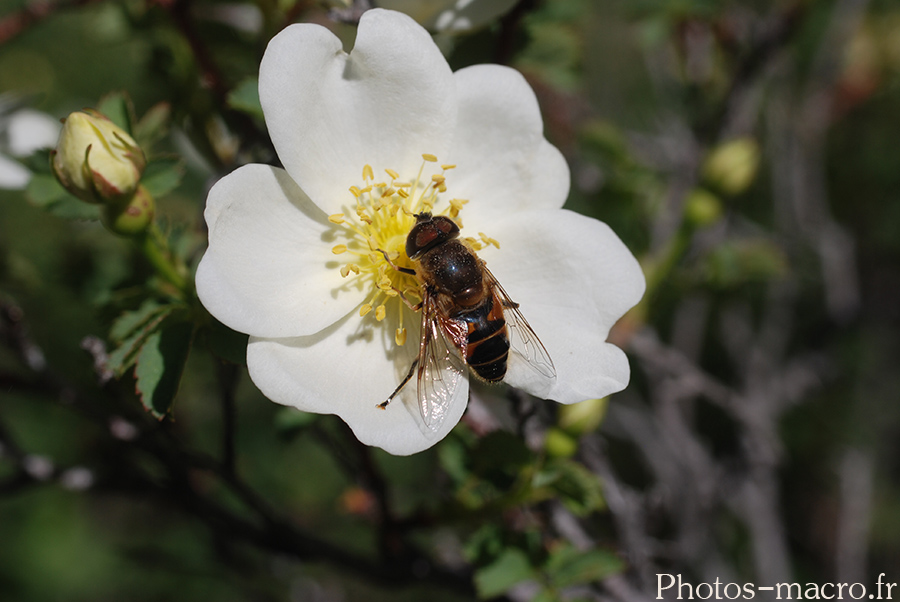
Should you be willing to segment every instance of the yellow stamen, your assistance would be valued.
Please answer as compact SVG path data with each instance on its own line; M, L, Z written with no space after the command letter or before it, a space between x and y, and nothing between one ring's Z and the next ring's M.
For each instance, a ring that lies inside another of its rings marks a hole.
M484 243L487 245L492 245L498 249L500 248L499 242L483 233L484 232L479 232L479 235Z
M415 268L416 264L405 255L406 238L415 222L415 214L427 212L448 216L461 226L460 212L467 201L463 199L446 199L444 194L452 180L445 173L457 166L450 164L440 164L434 154L422 154L423 162L416 173L402 175L393 169L383 169L389 180L376 182L373 167L367 163L362 170L362 181L349 188L353 200L347 197L341 212L328 216L329 221L341 229L337 240L344 242L331 247L334 254L349 253L357 263L345 262L337 267L342 277L359 276L347 284L361 288L366 300L359 308L361 318L371 313L377 322L385 321L388 311L397 311L397 321L392 323L395 328L395 343L403 346L409 337L404 323L410 319L408 306L421 301L424 294L415 274L395 268ZM473 249L478 250L497 241L480 232L478 237L468 237L462 240ZM406 303L399 303L401 295Z

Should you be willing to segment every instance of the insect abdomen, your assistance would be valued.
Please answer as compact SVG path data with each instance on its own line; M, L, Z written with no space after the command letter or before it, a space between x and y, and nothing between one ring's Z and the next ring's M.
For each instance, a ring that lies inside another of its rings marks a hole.
M466 354L466 362L478 376L489 382L497 382L503 379L507 370L507 360L510 346L508 338L506 325L501 304L496 302L494 295L489 295L486 299L484 304L460 317L467 322L468 330Z

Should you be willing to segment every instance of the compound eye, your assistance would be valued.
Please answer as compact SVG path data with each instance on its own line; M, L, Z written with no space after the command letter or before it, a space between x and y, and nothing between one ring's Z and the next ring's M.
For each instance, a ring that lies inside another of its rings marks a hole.
M415 245L417 249L422 249L432 243L440 234L434 229L430 228L422 228L416 233L415 240Z

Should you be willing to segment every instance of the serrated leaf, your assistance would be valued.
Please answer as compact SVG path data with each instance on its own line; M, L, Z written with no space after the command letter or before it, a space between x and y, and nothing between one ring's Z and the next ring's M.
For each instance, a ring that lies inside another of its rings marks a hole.
M132 133L132 127L134 111L130 96L124 92L112 92L101 98L96 107L96 110L107 117L118 126L130 134Z
M243 81L228 94L228 103L232 108L246 113L254 117L262 119L263 115L258 92L258 81L255 79L247 79Z
M136 389L145 408L157 418L161 419L170 414L191 345L194 329L191 322L170 320L147 337L136 359L135 375L137 380Z
M149 109L136 124L134 128L134 137L140 147L147 153L152 145L165 136L168 131L169 122L171 117L171 104L164 102L160 102Z
M617 556L610 552L602 550L595 550L581 551L571 547L565 547L552 553L544 567L547 575L555 587L560 588L599 581L609 576L622 572L625 567L624 562Z
M173 190L178 187L183 177L185 171L183 163L177 159L170 159L158 159L150 162L146 167L141 182L152 196L156 198L162 197L168 194Z
M174 306L170 305L164 307L150 318L142 323L114 350L109 354L106 367L119 377L135 362L136 358L147 338L159 328L164 319L174 311Z
M99 219L99 206L87 203L69 194L51 174L39 173L33 175L26 189L26 196L32 204L41 208L58 217L69 219Z
M137 310L127 311L122 314L114 321L110 330L109 337L113 342L122 342L158 314L163 312L167 309L171 310L155 299L147 299Z
M511 548L506 550L491 564L475 572L474 581L479 597L484 598L490 598L502 594L515 585L534 577L535 573L526 555L518 549Z

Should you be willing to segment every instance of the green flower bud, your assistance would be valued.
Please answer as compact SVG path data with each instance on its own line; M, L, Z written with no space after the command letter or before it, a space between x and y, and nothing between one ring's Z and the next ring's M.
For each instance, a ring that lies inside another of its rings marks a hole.
M685 207L685 218L690 225L700 228L711 225L718 220L722 213L722 206L720 201L717 196L701 188L698 188L691 191L687 197Z
M145 155L131 136L103 115L89 109L70 114L65 120L52 160L53 171L60 183L72 194L85 201L93 203L120 203L130 198L138 187L146 162Z
M134 236L144 233L153 221L155 213L155 201L144 186L139 186L136 192L126 201L114 204L106 204L101 210L101 221L107 229L116 234L123 236Z
M722 144L711 151L703 166L703 175L709 183L719 190L731 195L736 195L746 190L756 177L760 161L760 147L754 139L746 137L732 140Z
M602 421L606 413L608 398L586 400L578 403L560 406L558 422L559 427L571 435L579 436L592 431L596 429Z
M546 434L544 444L544 448L549 456L559 458L567 458L572 456L578 451L578 440L570 434L558 428L549 428Z

